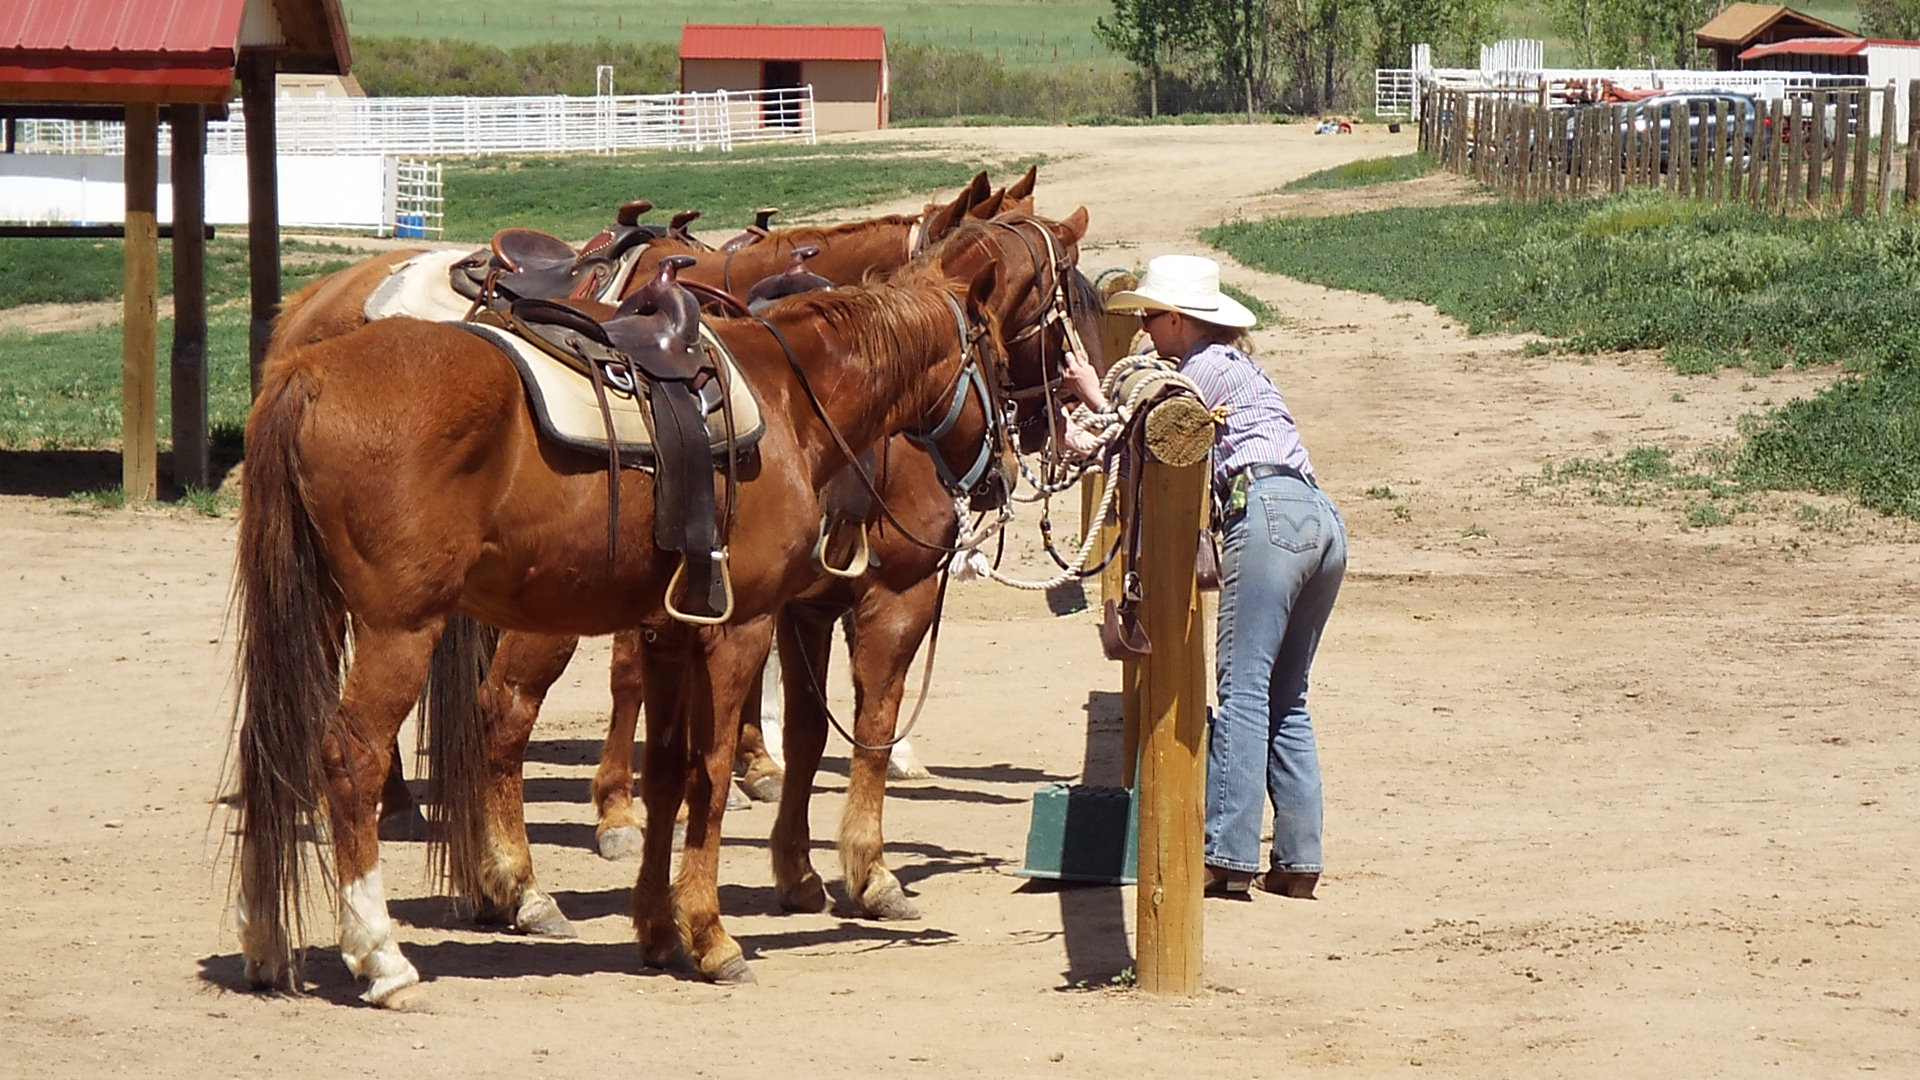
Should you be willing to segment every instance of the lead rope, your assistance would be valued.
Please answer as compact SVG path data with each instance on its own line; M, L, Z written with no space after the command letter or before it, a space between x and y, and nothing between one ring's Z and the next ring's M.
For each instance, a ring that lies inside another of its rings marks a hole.
M947 587L951 576L949 568L943 567L937 592L916 703L904 727L898 729L892 738L882 743L871 745L860 742L837 718L829 705L824 688L820 684L813 665L796 633L794 639L799 657L815 700L833 728L855 748L870 751L887 751L909 737L919 720L929 693ZM783 613L783 617L791 619L791 614Z

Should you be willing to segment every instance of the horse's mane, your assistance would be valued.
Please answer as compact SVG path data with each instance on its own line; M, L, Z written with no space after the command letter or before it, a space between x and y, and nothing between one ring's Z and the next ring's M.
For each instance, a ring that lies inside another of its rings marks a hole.
M796 244L817 241L825 241L886 226L910 227L915 224L915 219L904 215L892 214L871 219L825 226L797 226L781 230L776 234L779 238Z
M763 315L813 317L844 338L849 350L882 368L888 378L909 377L923 371L929 342L959 342L951 307L941 297L952 298L959 284L934 264L903 267L883 283L870 283L857 287L801 293L774 302Z

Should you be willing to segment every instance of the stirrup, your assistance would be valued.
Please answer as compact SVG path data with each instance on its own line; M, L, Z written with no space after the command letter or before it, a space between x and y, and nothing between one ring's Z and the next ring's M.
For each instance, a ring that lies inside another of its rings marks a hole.
M687 560L684 554L667 585L663 597L664 607L668 614L679 621L695 625L717 625L729 621L734 609L734 595L731 582L729 549L723 548L712 554L718 569L725 599L723 610L716 616L700 615L684 612L675 606L673 596L685 576Z
M860 521L857 534L858 540L855 551L845 567L834 567L827 558L826 547L829 536L830 518L823 514L818 537L812 553L814 561L827 574L844 579L855 579L863 575L871 564L870 542L865 523Z

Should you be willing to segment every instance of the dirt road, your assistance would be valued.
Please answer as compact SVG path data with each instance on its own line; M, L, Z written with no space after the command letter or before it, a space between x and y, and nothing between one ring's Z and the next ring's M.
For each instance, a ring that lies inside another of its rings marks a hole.
M1051 778L1112 779L1116 669L1101 660L1090 616L1053 617L1033 596L978 585L955 591L919 747L935 778L896 786L887 812L890 854L925 918L897 924L774 912L764 807L727 815L721 903L762 984L726 990L641 971L625 913L634 868L593 856L587 786L605 707L605 647L588 648L551 699L536 740L529 795L540 875L584 934L578 942L525 941L474 931L431 894L418 845L389 844L384 868L403 947L429 981L425 1015L365 1009L332 949L315 949L313 996L269 999L241 993L217 793L231 709L226 601L235 523L155 512L88 514L61 500L54 465L5 457L0 463L0 863L21 907L0 923L0 1074L36 1077L290 1075L688 1075L1542 1077L1920 1076L1920 882L1911 815L1920 801L1920 730L1912 695L1920 622L1914 529L1826 499L1757 498L1724 526L1687 528L1685 495L1623 500L1541 470L1653 445L1687 458L1731 443L1739 416L1819 386L1832 372L1681 378L1647 357L1526 356L1518 339L1470 336L1425 308L1321 289L1229 265L1226 275L1283 315L1256 337L1352 530L1351 572L1321 655L1313 699L1328 788L1327 872L1319 901L1214 902L1206 911L1207 992L1163 1001L1109 985L1130 962L1132 889L1038 889L1018 877L1032 788ZM1435 196L1442 182L1383 192L1276 195L1281 182L1344 159L1410 151L1412 135L1319 136L1289 127L907 131L886 137L978 149L983 160L1042 150L1041 211L1092 210L1086 265L1137 265L1223 219ZM844 784L844 747L832 745L814 835L832 837Z

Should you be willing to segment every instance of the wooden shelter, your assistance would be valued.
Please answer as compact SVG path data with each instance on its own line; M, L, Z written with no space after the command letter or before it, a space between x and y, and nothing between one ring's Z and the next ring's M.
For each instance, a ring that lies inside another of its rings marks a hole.
M1695 32L1698 48L1714 53L1716 71L1742 70L1741 54L1755 45L1767 45L1792 39L1825 38L1856 38L1854 32L1783 6L1748 3L1731 3Z
M876 130L887 127L889 116L889 82L884 29L877 26L684 25L680 49L682 92L771 90L812 86L816 132ZM780 117L769 117L764 122L780 122Z
M231 101L237 80L245 114L249 196L250 356L254 387L280 297L274 85L276 72L347 75L351 57L340 0L16 0L0 6L0 107L11 117L125 119L125 268L123 370L123 484L128 499L153 498L157 481L158 123L164 117L171 129L175 324L171 369L174 478L180 485L210 486L207 433L204 177L205 125L210 110Z

